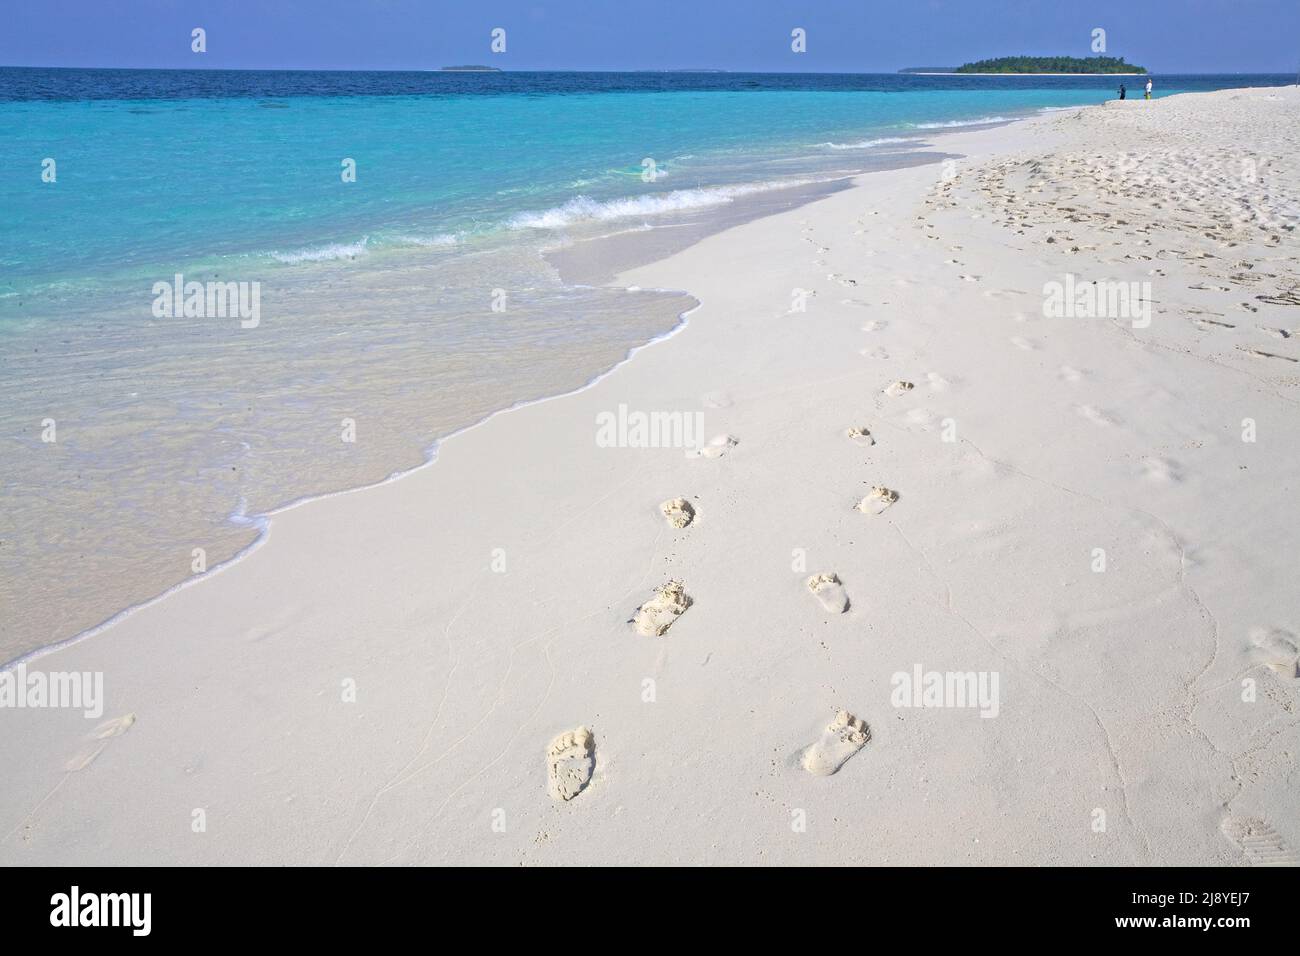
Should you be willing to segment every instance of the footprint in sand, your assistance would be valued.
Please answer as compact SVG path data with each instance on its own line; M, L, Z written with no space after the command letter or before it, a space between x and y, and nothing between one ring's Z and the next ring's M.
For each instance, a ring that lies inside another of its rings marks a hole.
M132 713L100 724L91 734L86 745L65 763L65 769L69 772L81 771L90 765L109 744L111 740L127 732L136 721L136 716Z
M1260 357L1277 359L1293 363L1300 362L1300 358L1290 356L1249 347L1238 345L1237 349L1255 356Z
M631 621L640 635L647 636L662 636L671 626L693 603L691 598L685 593L683 583L678 580L671 580L657 590L654 596L638 609Z
M832 613L844 613L848 608L850 603L847 594L837 576L833 571L812 576L806 580L806 586L822 605L824 609Z
M1024 351L1038 351L1039 345L1035 342L1018 336L1009 338L1009 342L1016 347Z
M931 390L940 392L949 390L953 383L939 374L934 372L928 372L926 375L928 385Z
M875 439L867 428L856 426L848 429L846 433L848 438L858 444L864 446L871 446L875 444Z
M1249 655L1252 660L1262 663L1275 673L1287 679L1300 679L1300 648L1294 635L1280 629L1252 629L1251 639L1252 645Z
M898 500L899 496L897 492L881 486L875 486L856 506L856 510L869 515L879 515Z
M904 417L904 421L910 426L926 431L932 431L939 419L937 414L925 407L911 409Z
M1064 381L1071 383L1077 383L1085 377L1083 372L1070 366L1061 366L1058 371L1058 377Z
M865 723L846 710L840 709L817 742L807 747L802 753L801 762L803 768L814 775L827 776L835 773L870 740L870 729Z
M900 380L892 383L884 389L884 393L891 397L897 397L907 393L914 389L914 384L910 382Z
M1094 424L1103 427L1117 424L1117 420L1111 415L1090 405L1082 405L1077 407L1077 412L1083 417Z
M1278 833L1267 823L1259 819L1228 814L1220 823L1221 832L1242 851L1250 866L1300 866L1300 856L1290 849Z
M719 409L731 407L733 401L730 395L725 392L718 391L707 393L701 397L701 404L707 408Z
M701 449L687 449L685 456L689 458L700 457L710 459L716 459L722 457L738 444L738 439L726 434L716 436L708 441Z
M682 529L691 524L695 516L695 510L691 503L684 498L679 497L663 502L659 508L670 526L677 529Z
M548 779L548 790L553 799L565 801L571 800L588 786L594 770L594 737L587 728L581 726L574 730L562 733L552 740L547 751Z
M982 276L967 274L962 274L958 277L963 281L968 282L976 282L981 281Z
M888 322L881 320L872 320L867 322L861 327L861 331L868 332L876 332L881 331L887 327Z
M1202 331L1211 331L1215 328L1235 329L1236 325L1230 323L1204 318L1198 318L1193 321Z
M1256 295L1256 299L1267 304L1283 306L1300 306L1300 288L1291 288L1277 294L1271 295Z
M1182 468L1178 463L1168 459L1156 457L1146 457L1141 460L1142 474L1145 480L1159 484L1174 484L1182 481Z

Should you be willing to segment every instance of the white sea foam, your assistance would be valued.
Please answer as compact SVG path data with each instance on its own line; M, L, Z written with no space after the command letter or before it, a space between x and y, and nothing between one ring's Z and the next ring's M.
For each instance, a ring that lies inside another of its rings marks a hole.
M617 228L610 232L590 237L592 239L605 239L627 234L643 232L652 230L657 227L649 223L641 223L623 228Z
M337 243L303 249L290 252L272 252L271 257L280 262L291 264L353 258L366 253L369 240L368 236L355 243Z
M779 189L808 184L816 180L786 180L716 187L687 189L601 201L580 195L562 205L539 211L519 213L510 219L508 224L511 229L560 229L581 221L607 221L630 217L653 215L725 204L739 197Z
M866 149L888 144L898 144L915 142L911 139L902 137L883 137L851 143L844 143L826 142L815 144L821 147L839 150L860 149Z
M460 241L458 236L454 234L440 234L433 236L401 235L393 237L395 242L405 245L413 245L423 247L448 247L456 245Z
M955 120L942 122L922 123L908 123L909 127L917 129L939 129L983 125L1002 122L1013 122L1012 118L1001 116L991 116L972 120Z

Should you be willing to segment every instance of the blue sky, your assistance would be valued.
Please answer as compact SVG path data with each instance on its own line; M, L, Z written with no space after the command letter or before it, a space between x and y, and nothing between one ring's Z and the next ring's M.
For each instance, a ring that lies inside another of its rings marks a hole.
M677 68L817 72L890 72L907 66L951 66L971 59L1010 54L1090 55L1091 30L1106 29L1108 51L1159 72L1295 72L1300 69L1300 0L129 0L0 0L0 65L198 68L427 69L451 64L483 63L507 69L668 69ZM190 52L190 30L197 26L207 30L208 53ZM807 53L791 53L789 32L797 26L807 30ZM506 53L490 53L490 31L497 26L506 29Z

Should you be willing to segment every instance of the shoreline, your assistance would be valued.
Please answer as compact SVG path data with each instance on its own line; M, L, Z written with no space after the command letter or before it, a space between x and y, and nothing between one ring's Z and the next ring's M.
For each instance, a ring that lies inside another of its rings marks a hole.
M97 635L120 620L222 570L258 549L268 535L271 518L283 512L321 499L377 487L423 469L436 461L439 445L462 432L485 423L497 414L577 393L593 385L631 359L636 352L675 334L683 326L685 317L699 306L697 302L678 314L674 325L626 351L620 359L573 389L523 400L489 411L486 415L448 432L420 450L421 461L411 466L396 468L377 480L302 495L253 515L230 513L225 522L232 527L257 529L255 538L201 572L192 574L139 601L128 603L94 624L64 638L23 651L10 658L0 660L0 674ZM933 129L916 136L917 147L880 168L813 182L796 182L780 189L765 189L736 203L734 214L731 206L720 207L708 221L686 224L691 237L687 243L671 242L661 253L647 257L636 255L634 266L646 265L727 229L815 201L819 194L846 188L856 177L878 171L939 162L946 154L922 147L928 139L951 132L947 129ZM606 270L606 262L597 254L583 268L599 270L599 276L581 275L570 266L575 249L614 247L619 235L587 237L539 254L552 267L564 287L596 287L613 292L634 291L618 284L614 272ZM690 296L686 290L637 287L635 291ZM676 223L660 223L656 228L668 232ZM795 199L785 201L786 194L795 194Z
M148 608L189 587L197 585L253 553L269 538L272 518L313 503L378 488L419 472L436 464L440 447L451 439L484 425L499 415L578 394L594 386L628 362L640 351L667 340L685 328L690 314L699 308L699 302L679 314L677 323L670 329L639 345L632 347L620 361L580 386L570 391L519 402L491 412L484 417L435 440L425 453L425 460L411 468L397 470L386 477L372 483L304 496L257 515L243 517L241 522L257 528L258 534L254 541L227 559L174 585L163 592L145 601L123 608L101 623L53 644L36 648L6 662L0 662L0 674L53 653L69 648L94 637L135 613ZM682 290L654 289L653 291L679 292Z
M634 862L1234 862L1213 807L1239 803L1294 842L1283 764L1260 762L1247 782L1235 770L1254 727L1275 728L1253 748L1275 755L1296 737L1296 719L1230 706L1244 654L1228 641L1247 622L1287 630L1286 596L1272 564L1291 547L1285 530L1251 560L1221 535L1254 536L1297 470L1293 443L1249 461L1255 487L1212 510L1200 504L1240 451L1212 430L1206 402L1243 391L1264 434L1286 433L1283 369L1240 351L1199 357L1215 333L1160 314L1153 343L1109 323L1055 324L1037 317L1036 279L1068 268L1070 242L1025 246L1014 229L1046 229L1092 249L1107 226L1055 221L1045 200L1026 213L1001 198L1034 196L1019 178L1046 149L1058 167L1034 189L1070 187L1088 170L1077 143L1183 108L1173 96L1141 115L1104 106L958 132L955 178L935 176L936 164L857 175L850 189L732 228L616 277L621 284L688 289L697 302L670 332L578 390L498 412L440 442L434 459L400 477L274 512L284 527L242 558L121 618L89 640L58 649L65 667L105 672L112 718L133 721L74 773L63 762L90 728L74 714L17 712L0 749L17 771L0 802L0 860L216 863L598 862L613 853ZM710 435L732 434L739 442L717 458L684 459L681 449L594 448L591 414L622 402L641 409L701 409ZM914 664L1003 673L1002 716L889 711L888 674ZM545 741L581 723L595 732L595 773L586 792L563 804L545 797ZM809 776L795 760L839 706L871 724L867 746L827 780ZM667 577L681 577L694 602L664 637L638 637L621 623ZM822 614L803 578L837 571L852 602L844 614ZM1151 257L1140 266L1117 259L1100 268L1127 276L1147 267L1193 278L1206 261ZM697 502L695 523L667 530L656 504L676 494ZM901 491L887 513L867 518L852 503L876 482ZM183 824L193 806L211 806L221 825L194 839ZM1088 548L1103 540L1119 573L1098 577L1086 568ZM806 809L816 839L791 834L788 807ZM956 414L961 441L950 449L939 439L944 414ZM870 425L870 449L844 438L848 425ZM504 808L510 829L488 837L491 808ZM1111 812L1104 837L1088 826L1094 806ZM358 704L337 702L339 681L355 681ZM881 392L895 378L917 383L906 397ZM810 290L806 313L791 310L791 289ZM1194 807L1194 819L1169 819L1168 805ZM173 816L178 836L145 836ZM88 825L101 836L93 849L75 841ZM792 550L806 552L807 570L792 573ZM643 699L648 679L664 703ZM1237 593L1256 581L1248 609Z
M0 597L22 610L3 631L0 660L9 663L104 625L122 611L156 598L191 579L189 559L180 560L195 542L203 545L208 565L223 563L257 543L250 529L257 517L305 497L374 484L424 462L433 437L477 421L518 397L545 396L582 383L549 373L529 379L530 387L512 389L492 380L478 394L496 390L492 399L442 411L438 402L422 406L436 413L422 428L373 430L347 457L298 444L284 416L241 417L216 411L210 406L234 406L227 391L204 392L183 347L173 347L158 363L177 377L157 394L159 408L195 395L214 428L180 433L171 455L148 453L149 427L135 429L121 416L95 411L115 407L92 390L82 401L61 403L62 418L78 421L83 428L76 441L88 444L117 428L127 432L120 455L102 452L89 476L61 494L43 511L35 507L31 490L53 482L49 464L57 456L31 456L25 486L29 497L19 501L8 537L15 545L7 565L9 586ZM91 566L78 583L58 571L74 546L56 546L40 552L41 532L24 516L53 515L51 539L67 543L97 491L137 466L153 478L127 478L121 491L125 500L146 500L153 491L158 509L177 516L172 534L147 514L131 526L98 519L79 528L74 550L113 556ZM40 349L47 357L14 379L53 383L29 402L15 401L11 418L17 428L58 400L58 385L84 377L84 371L62 376L59 353ZM666 329L678 309L651 304L640 311L647 318L593 362L578 363L594 371L611 366L650 330ZM200 490L174 478L171 463L210 452L200 446L206 433L223 446L205 460L206 474L230 464ZM915 124L904 135L922 137L981 124L980 119ZM347 298L347 277L322 298L322 306L364 307L357 297ZM396 261L385 248L372 266L361 266L373 276ZM280 277L299 303L307 277ZM396 406L385 420L421 420ZM280 384L272 368L259 368L257 373L274 387ZM340 394L340 404L367 398L354 392ZM169 329L165 339L174 345L184 339ZM299 468L276 467L275 461L296 461ZM306 397L323 411L321 394ZM312 482L296 482L296 475L311 473ZM233 349L217 355L228 366ZM1039 108L1066 112L1078 106ZM983 118L991 123L1008 121L1002 116ZM221 434L247 441L223 441Z

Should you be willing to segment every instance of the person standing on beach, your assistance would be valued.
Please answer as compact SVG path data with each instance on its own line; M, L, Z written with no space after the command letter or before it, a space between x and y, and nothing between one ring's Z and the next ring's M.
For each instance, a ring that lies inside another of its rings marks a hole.
M1145 99L1149 101L1152 97L1152 86L1153 88L1152 80L1148 77L1145 88Z
M1120 101L1126 99L1126 86L1122 83L1118 91Z

